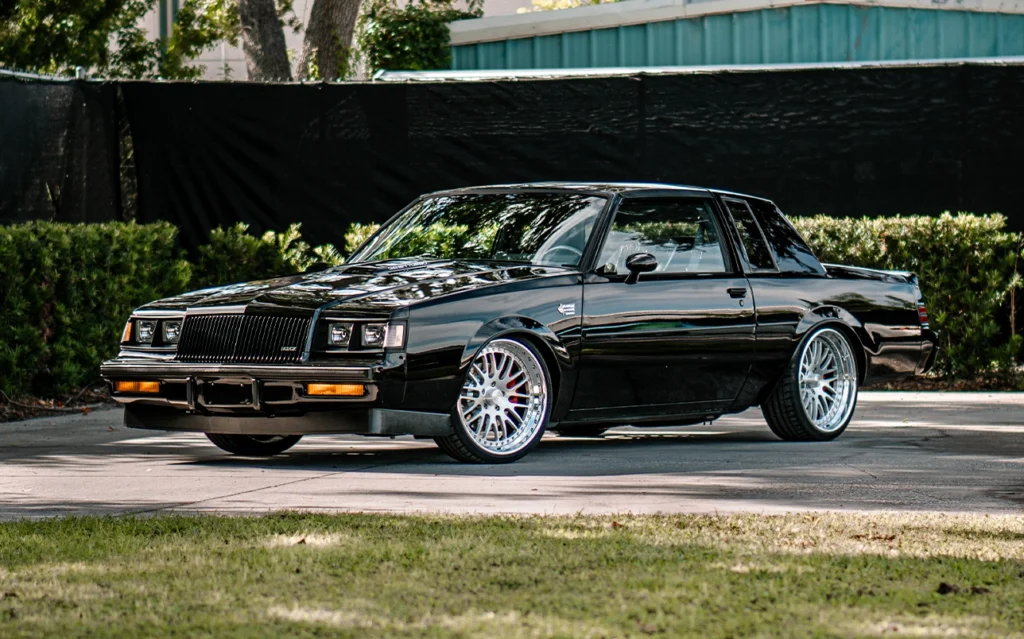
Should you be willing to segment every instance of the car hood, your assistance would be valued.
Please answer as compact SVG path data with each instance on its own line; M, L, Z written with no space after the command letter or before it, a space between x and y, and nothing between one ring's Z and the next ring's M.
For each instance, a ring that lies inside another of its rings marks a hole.
M395 259L387 261L345 265L315 273L295 275L195 291L153 302L142 307L147 310L195 310L228 307L263 308L268 310L284 308L302 311L342 307L347 311L365 312L374 315L389 314L399 308L419 302L473 289L567 273L565 268L454 260Z

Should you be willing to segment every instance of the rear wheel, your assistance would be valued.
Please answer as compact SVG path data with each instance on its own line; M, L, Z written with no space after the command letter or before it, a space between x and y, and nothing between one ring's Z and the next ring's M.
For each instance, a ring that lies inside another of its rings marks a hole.
M269 457L288 450L300 440L302 436L253 435L217 434L207 433L206 435L211 442L226 452L244 456L259 457Z
M528 343L510 338L494 339L483 347L471 363L458 399L452 411L453 435L434 439L444 452L459 461L475 463L505 463L514 461L526 455L542 437L549 416L552 395L549 373L542 357Z
M835 439L845 430L852 418L856 404L858 377L857 363L848 338L838 330L826 327L815 331L805 342L799 355L785 372L782 380L762 407L767 422L772 431L782 439L792 441L823 441Z

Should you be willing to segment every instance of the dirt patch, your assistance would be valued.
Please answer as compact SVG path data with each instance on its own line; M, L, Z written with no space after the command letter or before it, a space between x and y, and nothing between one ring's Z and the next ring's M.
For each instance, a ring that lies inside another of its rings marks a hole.
M94 409L115 405L105 384L95 384L82 389L74 394L62 399L29 397L20 397L10 398L0 390L0 422L14 422L37 417L50 416L59 414L80 413L87 414Z

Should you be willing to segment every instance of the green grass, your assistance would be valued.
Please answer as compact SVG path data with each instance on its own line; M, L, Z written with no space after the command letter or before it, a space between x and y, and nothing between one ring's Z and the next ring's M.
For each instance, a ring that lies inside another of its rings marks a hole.
M288 636L475 637L770 636L1024 636L1024 518L922 515L651 516L486 518L283 514L251 518L169 516L65 519L0 523L0 636Z

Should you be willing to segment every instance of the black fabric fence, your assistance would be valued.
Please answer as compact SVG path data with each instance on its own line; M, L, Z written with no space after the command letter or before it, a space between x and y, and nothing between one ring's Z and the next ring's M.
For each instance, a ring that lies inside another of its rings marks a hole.
M468 185L542 180L661 181L727 188L771 197L790 215L934 214L946 209L1005 213L1014 230L1024 230L1024 182L1021 171L1024 148L1024 64L959 63L953 64L791 69L546 80L326 85L129 82L120 85L134 143L140 221L167 220L180 226L186 246L198 245L214 227L244 220L259 232L302 221L306 235L315 242L339 242L351 222L382 221L422 192ZM0 213L8 220L7 201L36 168L9 169L11 156L22 162L50 161L46 153L6 150L9 140L26 141L5 114L0 149ZM11 83L0 84L0 109L16 98L22 106L35 99L38 119L57 120L58 100L6 97ZM117 159L94 158L90 144L89 185L98 183ZM63 91L97 91L95 103L114 108L106 85L76 85ZM17 85L12 90L45 93L54 87Z
M0 76L0 224L38 219L71 222L97 222L121 218L119 136L116 86L112 84L72 81L50 81Z

